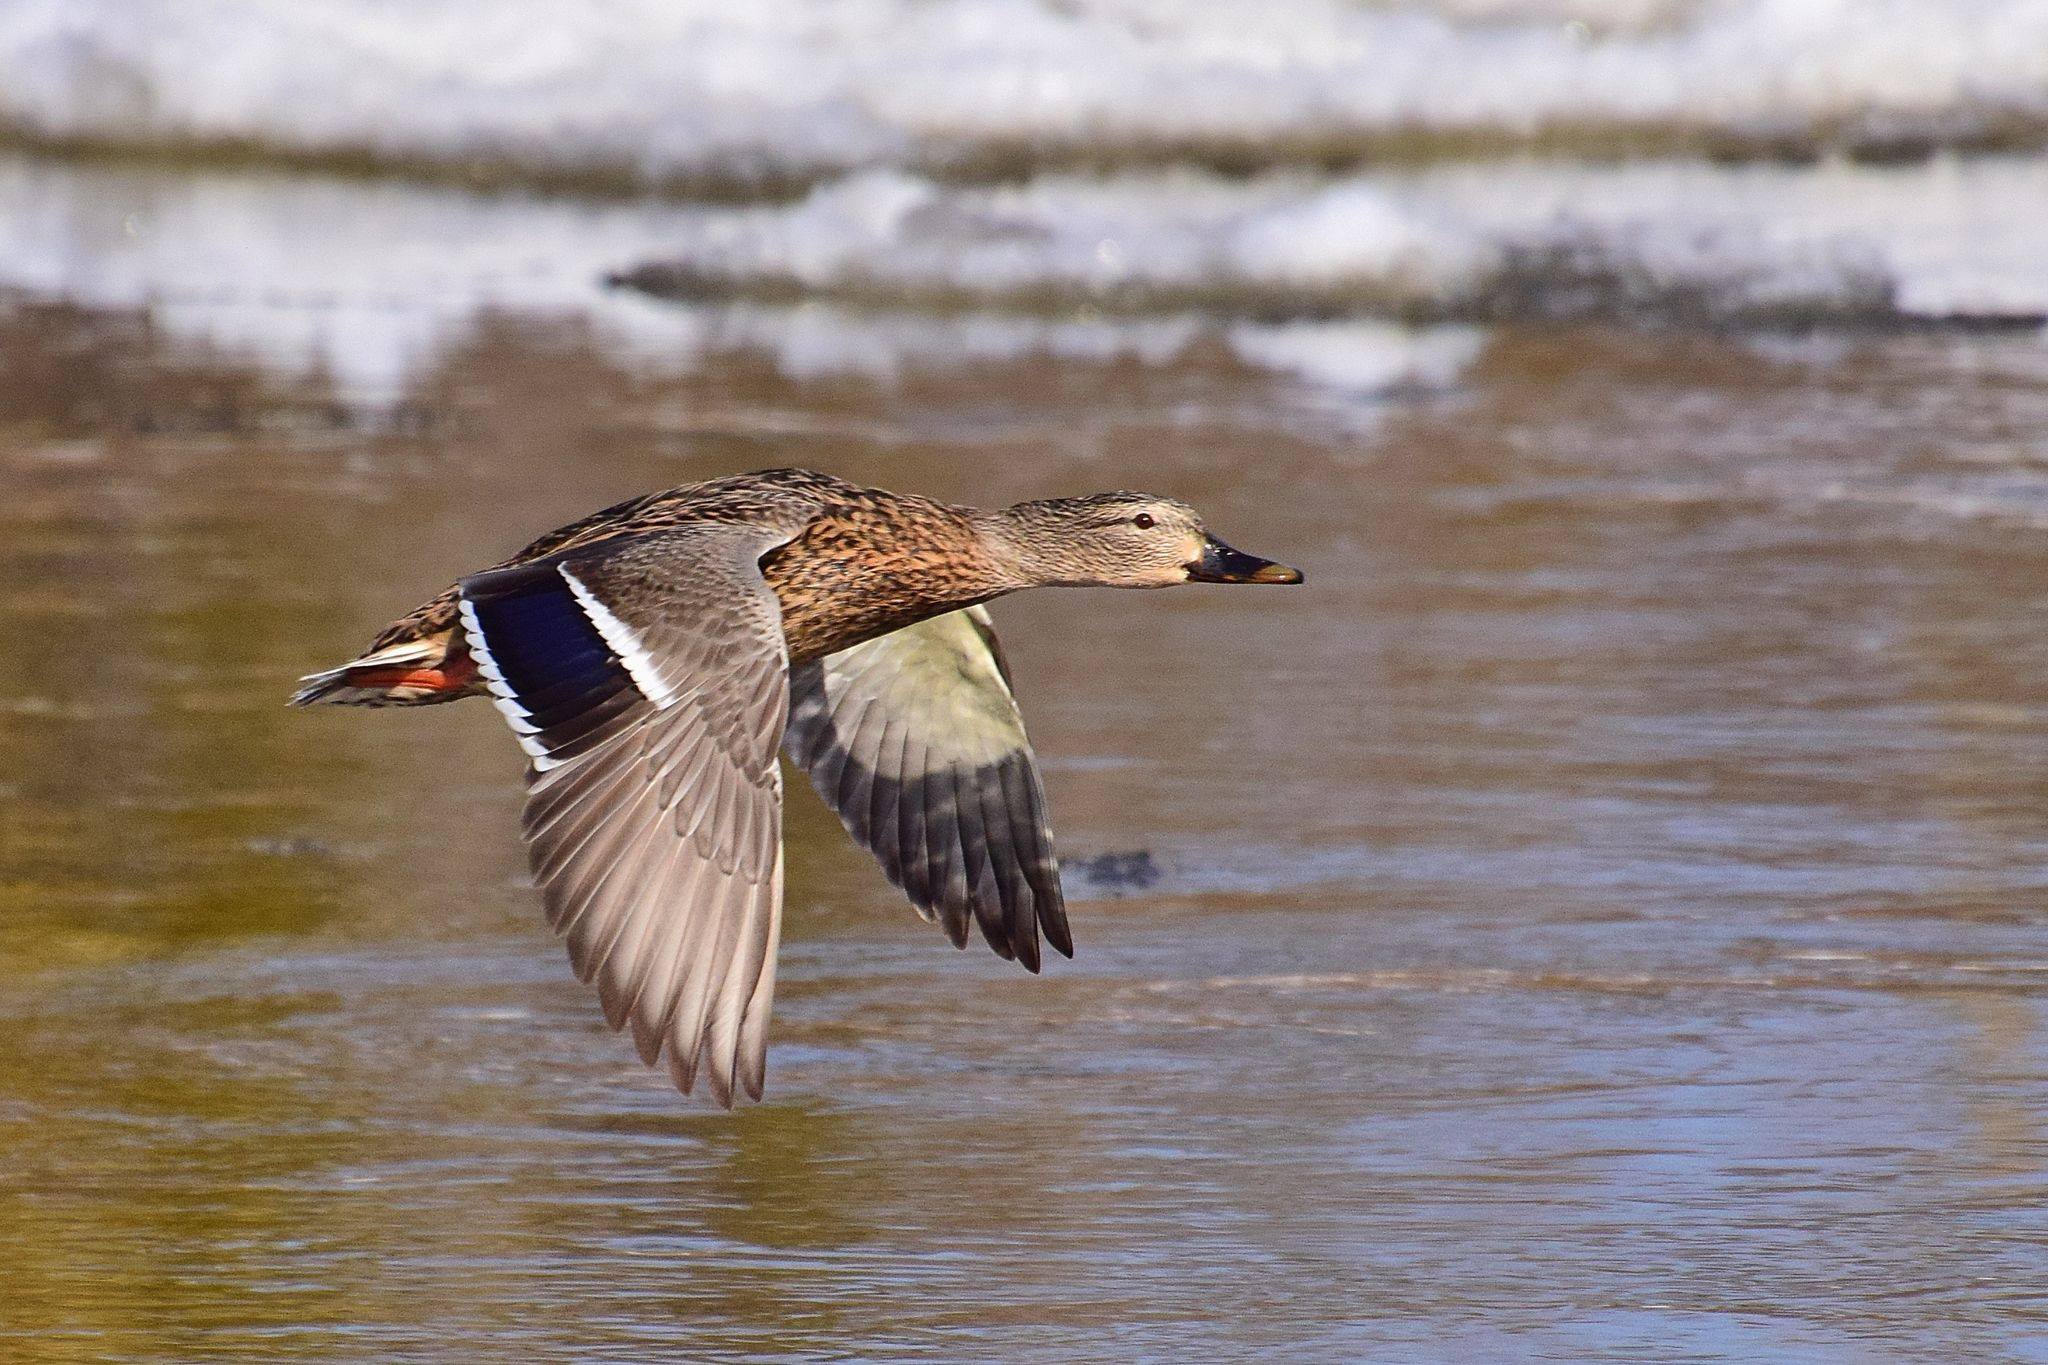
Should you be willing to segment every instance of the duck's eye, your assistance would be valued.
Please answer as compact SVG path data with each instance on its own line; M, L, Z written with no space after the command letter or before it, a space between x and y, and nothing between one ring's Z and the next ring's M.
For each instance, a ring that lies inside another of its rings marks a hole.
M1155 518L1150 513L1140 513L1132 518L1132 524L1139 529L1143 530L1152 529L1156 524Z

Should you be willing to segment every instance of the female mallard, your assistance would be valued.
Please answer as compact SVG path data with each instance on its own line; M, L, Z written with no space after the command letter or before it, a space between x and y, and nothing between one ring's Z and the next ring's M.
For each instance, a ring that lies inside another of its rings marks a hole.
M1030 502L992 513L859 486L816 472L786 468L691 485L624 502L542 537L501 566L466 578L385 630L361 659L305 678L293 704L419 705L489 694L530 757L523 831L551 925L565 938L579 979L596 978L609 1025L631 1030L648 1065L665 1053L673 1080L687 1094L701 1072L719 1104L761 1095L782 896L780 744L919 911L964 947L970 914L995 952L1039 970L1039 934L1068 957L1072 948L1038 775L984 602L1019 589L1048 586L1162 587L1189 581L1298 584L1300 572L1240 553L1207 534L1193 509L1175 500L1128 492Z

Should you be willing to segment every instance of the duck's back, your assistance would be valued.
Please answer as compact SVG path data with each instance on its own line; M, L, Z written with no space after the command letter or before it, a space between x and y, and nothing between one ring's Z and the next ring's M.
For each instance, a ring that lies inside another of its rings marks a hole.
M699 522L742 523L785 516L792 507L822 507L871 492L852 483L814 471L791 468L728 477L650 493L609 506L544 534L492 568L509 568L561 552ZM447 635L457 625L457 586L451 585L435 597L388 626L372 644L371 653L425 638Z
M736 476L647 495L595 513L533 542L507 563L514 565L616 539L635 537L702 523L776 523L798 513L808 518L798 535L762 558L763 576L777 596L792 665L800 665L946 610L987 599L994 583L967 512L931 499L870 488L811 470L789 468Z
M780 603L791 662L799 665L941 612L995 596L994 583L968 513L933 500L872 489L815 471L785 467L659 491L615 504L543 535L494 568L509 568L570 551L704 523L802 525L795 537L763 558L763 572ZM383 630L360 659L308 679L294 701L374 705L417 705L487 694L459 630L458 588L454 584Z

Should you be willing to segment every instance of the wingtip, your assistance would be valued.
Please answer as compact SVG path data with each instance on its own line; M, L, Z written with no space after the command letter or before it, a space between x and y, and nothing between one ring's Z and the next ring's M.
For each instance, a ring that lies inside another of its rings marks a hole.
M614 1033L622 1031L631 1017L633 998L629 988L616 982L610 973L601 971L596 974L601 1008L607 1027ZM639 1031L636 1027L635 1034L636 1047L640 1044ZM643 1061L649 1060L642 1051Z
M751 1102L761 1102L765 1089L765 1064L759 1070L745 1069L731 1075L713 1062L700 1067L694 1062L707 1059L683 1059L679 1048L665 1048L668 1075L674 1090L686 1097L695 1098L700 1079L708 1099L721 1110L729 1112L737 1108L742 1097ZM642 1059L651 1068L661 1064L660 1054L649 1058L643 1049Z
M636 1050L643 1064L651 1068L659 1064L663 1045L663 1035L649 1027L636 1011L631 1018L631 1031Z
M1041 972L1042 964L1038 932L1034 921L1030 927L1022 931L1013 939L1012 944L1015 960L1034 976Z
M731 1076L715 1063L705 1070L704 1078L711 1096L719 1108L730 1112L734 1107L735 1099Z
M1071 960L1074 956L1074 943L1062 893L1049 899L1040 906L1039 926L1047 943L1062 956Z
M694 1056L686 1057L683 1049L672 1041L667 1054L669 1076L675 1089L685 1096L692 1095L696 1079Z

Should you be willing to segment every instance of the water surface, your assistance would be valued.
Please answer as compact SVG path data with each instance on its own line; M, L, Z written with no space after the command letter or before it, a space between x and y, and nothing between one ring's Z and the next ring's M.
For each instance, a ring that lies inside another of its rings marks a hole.
M265 304L224 293L124 309L18 296L0 310L0 1246L2 1349L38 1359L1487 1358L2028 1358L2048 1357L2043 1016L2047 1001L2048 353L2034 336L1711 334L1515 327L1462 334L1450 367L1366 392L1319 387L1194 326L1163 351L1067 344L1042 329L948 357L909 349L875 370L799 364L804 317L728 324L708 348L623 347L580 306L453 311L370 402L324 368L209 340L188 323ZM633 491L784 462L977 503L1130 485L1186 496L1233 542L1307 567L1305 589L1043 594L997 605L1069 858L1146 850L1157 878L1112 888L1070 872L1079 957L1035 979L920 924L799 783L790 800L790 903L766 1104L728 1116L676 1096L610 1033L542 928L514 836L520 756L491 710L288 713L291 679L350 654L389 618L536 532Z

